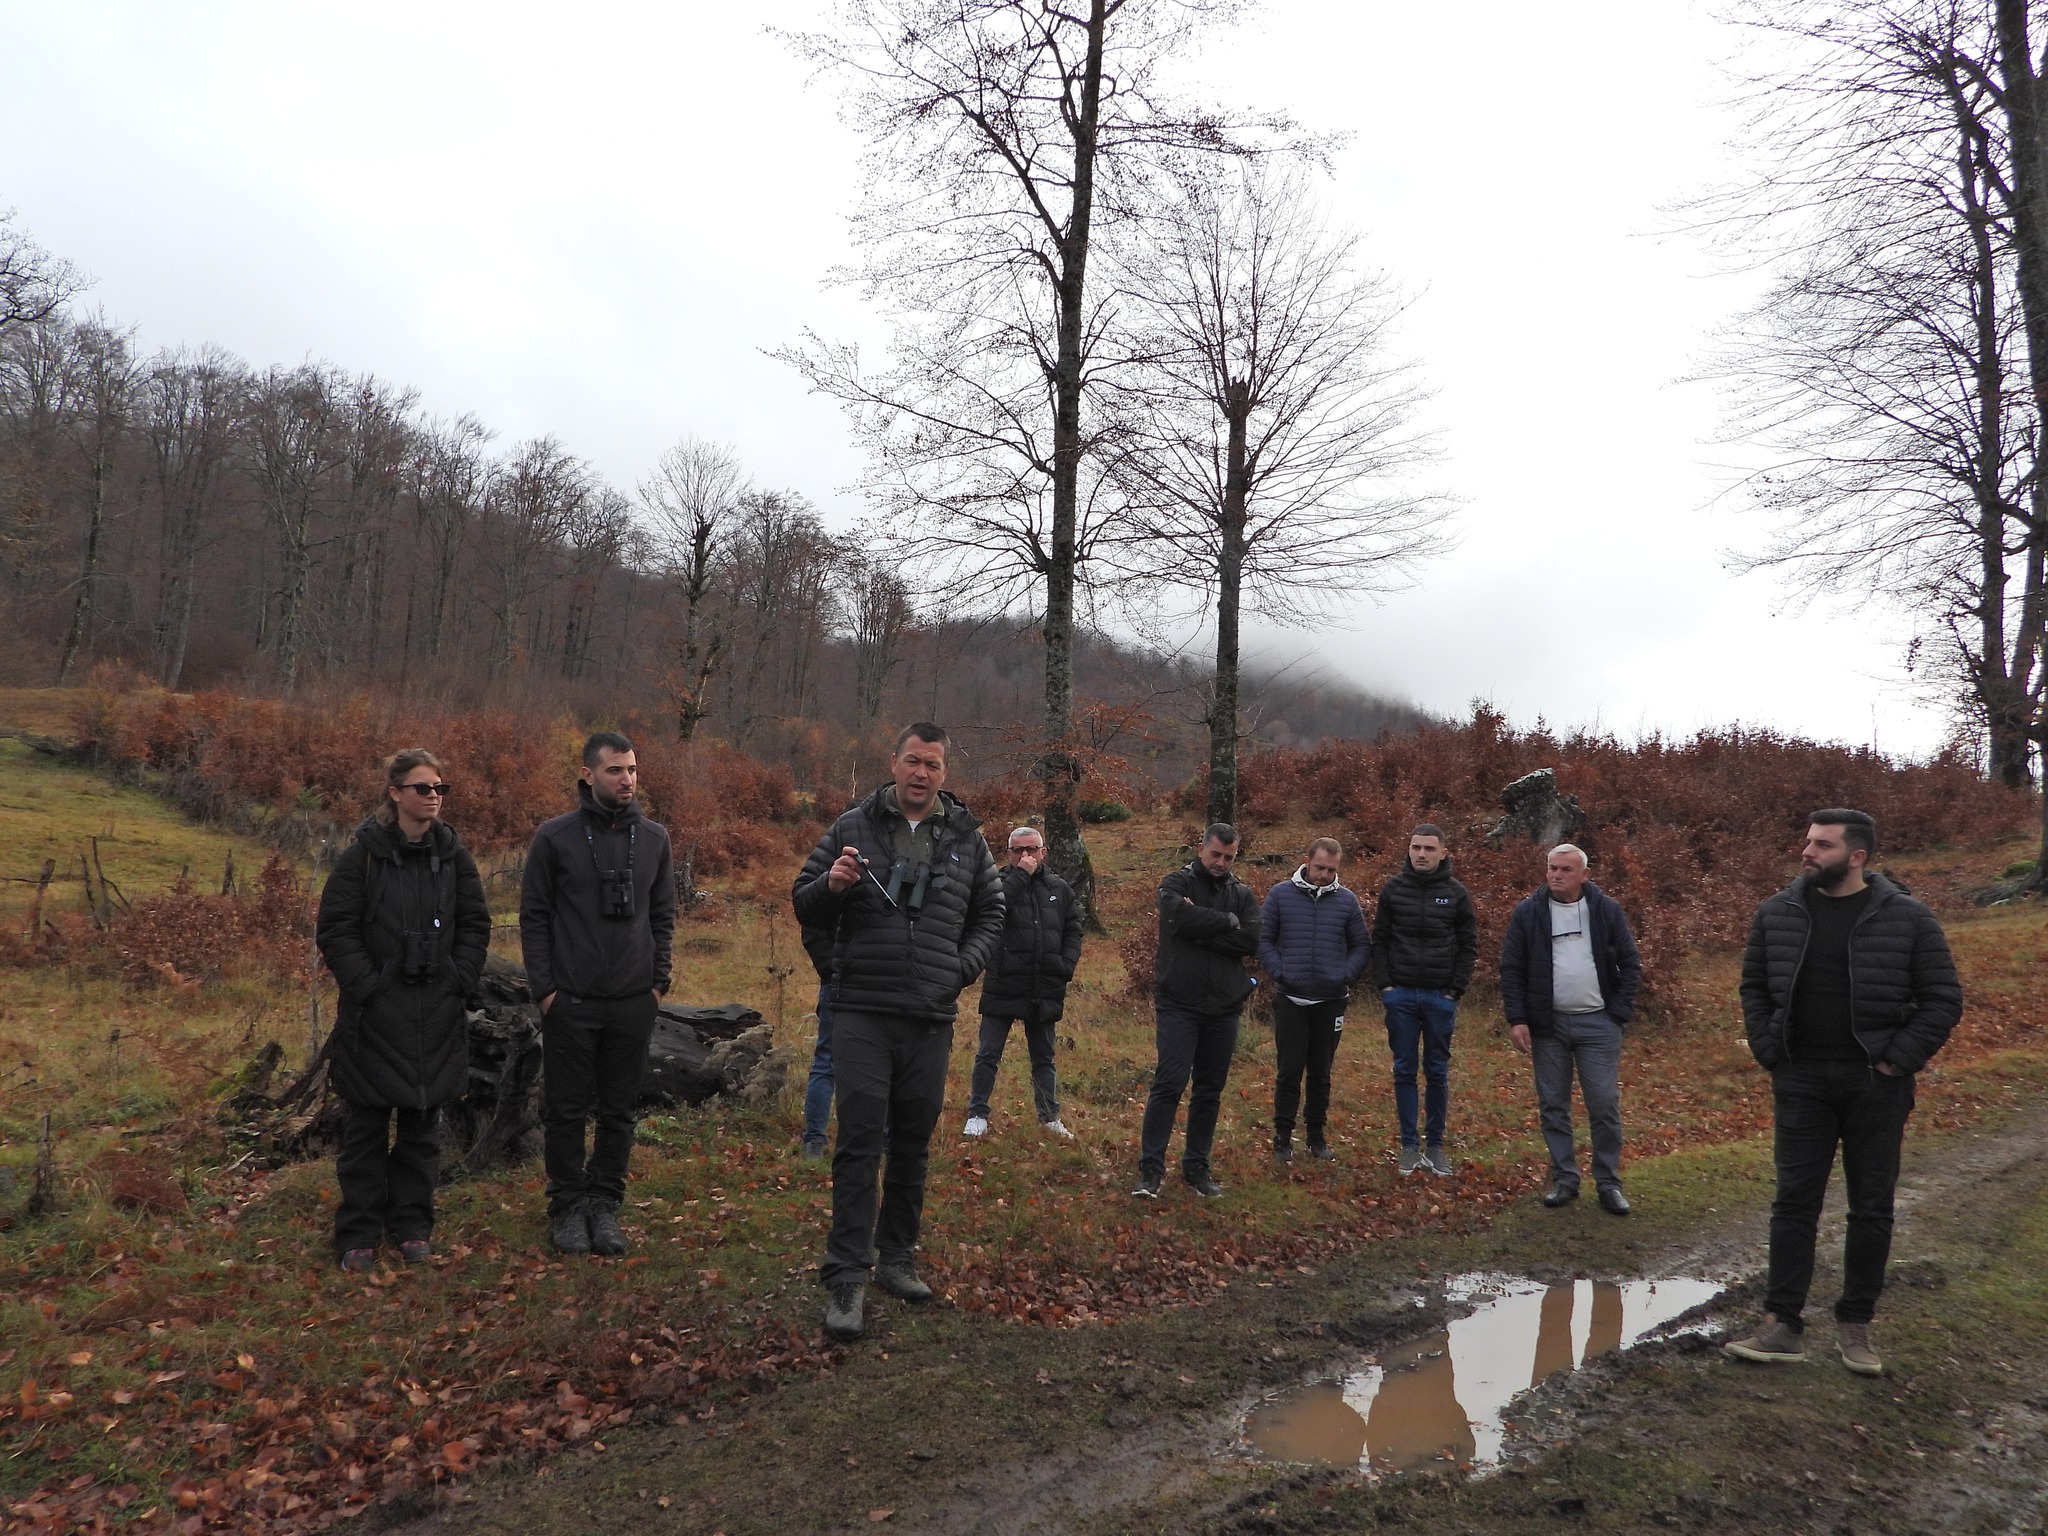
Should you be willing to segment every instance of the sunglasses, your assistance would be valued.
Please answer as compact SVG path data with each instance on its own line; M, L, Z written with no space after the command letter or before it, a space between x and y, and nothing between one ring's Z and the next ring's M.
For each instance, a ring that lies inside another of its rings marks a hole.
M452 784L445 782L436 783L409 783L397 787L405 790L409 790L423 797L430 796L445 797L452 793Z

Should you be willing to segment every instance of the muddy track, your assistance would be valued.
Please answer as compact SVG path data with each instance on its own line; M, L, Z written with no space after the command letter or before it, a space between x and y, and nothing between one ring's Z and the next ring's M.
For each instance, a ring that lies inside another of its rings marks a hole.
M1209 1501L1198 1491L1234 1460L1242 1417L1262 1393L1254 1389L1195 1422L1135 1429L1071 1451L1010 1462L978 1475L975 1490L913 1519L898 1515L891 1528L926 1536L1010 1536L1119 1528L1118 1515L1190 1498L1209 1518L1224 1521L1252 1501L1241 1481ZM1982 1437L1991 1465L1928 1480L1915 1495L1927 1528L2038 1530L2048 1493L2035 1450L2048 1449L2048 1390L1990 1411ZM2048 1106L2037 1106L1996 1130L1973 1133L1907 1165L1899 1190L1893 1284L1927 1284L1930 1268L1915 1256L1915 1214L2011 1181L2048 1182ZM1766 1249L1767 1210L1755 1209L1644 1259L1642 1277L1693 1276L1725 1280L1729 1289L1683 1321L1731 1325L1753 1321ZM1605 1356L1526 1395L1526 1435L1510 1443L1509 1458L1525 1458L1607 1424L1602 1404L1615 1380L1653 1358L1701 1347L1697 1339L1659 1342ZM1400 1318L1409 1328L1360 1339L1309 1362L1301 1381L1344 1375L1373 1350L1436 1330L1448 1315L1439 1292L1429 1292L1425 1308ZM1822 1221L1821 1253L1840 1252L1843 1210L1838 1176ZM1286 1468L1244 1464L1252 1486L1295 1478ZM2032 1519L2032 1523L1981 1525L1992 1515ZM1540 1269L1529 1278L1549 1282L1557 1273Z

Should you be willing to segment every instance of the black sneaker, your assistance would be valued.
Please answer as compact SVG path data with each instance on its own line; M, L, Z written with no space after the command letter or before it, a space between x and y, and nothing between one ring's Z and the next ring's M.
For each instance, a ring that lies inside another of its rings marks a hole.
M824 1330L828 1337L836 1341L849 1342L860 1338L864 1331L864 1284L858 1280L846 1280L828 1287L828 1303L824 1320Z
M1131 1192L1133 1197L1145 1199L1158 1199L1163 1181L1159 1175L1141 1173L1137 1185Z
M801 1155L805 1160L823 1160L827 1154L827 1142L824 1136L802 1138Z
M584 1208L579 1204L564 1210L553 1218L550 1234L551 1243L557 1251L569 1254L588 1254L592 1246L590 1227Z
M1318 1141L1311 1141L1307 1146L1307 1151L1312 1158L1321 1161L1336 1161L1336 1154L1326 1143Z
M1215 1181L1205 1169L1201 1171L1184 1172L1184 1180L1196 1194L1205 1198L1221 1197L1225 1188Z
M587 1215L590 1251L601 1256L619 1256L628 1252L628 1243L619 1225L616 1210L607 1204L591 1203Z
M1276 1140L1273 1147L1273 1157L1276 1162L1283 1163L1291 1163L1293 1156L1291 1142Z
M877 1265L874 1273L876 1285L888 1294L906 1302L919 1303L931 1301L934 1294L930 1286L918 1277L909 1261Z

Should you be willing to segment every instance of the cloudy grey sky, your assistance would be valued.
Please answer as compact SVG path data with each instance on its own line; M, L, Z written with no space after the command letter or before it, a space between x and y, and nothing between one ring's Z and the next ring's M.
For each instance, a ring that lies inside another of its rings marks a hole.
M814 23L820 0L556 6L467 2L329 5L0 0L6 90L0 93L0 203L96 279L90 299L153 343L217 342L260 364L314 357L418 386L431 411L475 411L508 439L549 431L626 486L685 431L734 443L759 481L799 489L844 522L857 463L837 412L760 352L810 326L836 336L877 336L853 298L821 288L857 190L853 144L835 120L833 98L763 28ZM1943 722L1903 685L1901 628L1834 608L1798 611L1767 578L1730 576L1723 554L1764 531L1716 495L1713 393L1685 383L1712 326L1751 291L1684 240L1652 238L1664 206L1726 173L1726 85L1714 66L1736 46L1699 5L1608 0L1544 7L1498 0L1449 9L1367 0L1270 0L1263 14L1194 66L1204 93L1227 103L1285 107L1310 126L1352 134L1327 191L1338 217L1367 231L1374 257L1416 293L1405 337L1435 386L1443 488L1463 497L1460 547L1405 591L1314 634L1311 654L1330 670L1445 712L1483 695L1526 721L1636 733L1739 721L1916 753L1936 744Z

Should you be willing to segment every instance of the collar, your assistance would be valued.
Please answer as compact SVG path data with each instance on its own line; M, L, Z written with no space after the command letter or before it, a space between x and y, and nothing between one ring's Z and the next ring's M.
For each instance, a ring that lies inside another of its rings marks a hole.
M1298 866L1292 878L1292 883L1310 894L1313 898L1318 899L1340 888L1341 882L1336 880L1327 885L1316 885L1305 878L1305 865Z
M621 829L640 819L642 813L637 799L618 809L609 808L598 801L590 783L578 779L579 808L611 830Z
M893 782L883 785L880 794L880 806L885 811L903 818L907 823L909 819L898 802L896 788ZM935 820L944 820L947 816L945 791L939 789L934 794L931 806L920 819L920 823Z

